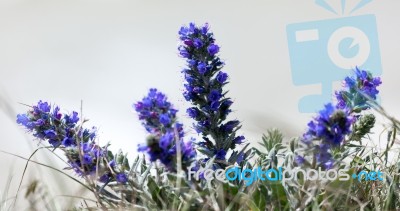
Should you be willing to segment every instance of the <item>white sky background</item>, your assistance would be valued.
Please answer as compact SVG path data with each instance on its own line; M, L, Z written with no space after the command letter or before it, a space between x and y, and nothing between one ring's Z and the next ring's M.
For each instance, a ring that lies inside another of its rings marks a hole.
M286 34L286 24L341 17L315 5L313 0L293 0L235 1L171 1L167 3L163 1L90 1L77 0L63 1L38 0L34 1L20 0L0 0L0 94L17 113L24 113L27 108L17 103L35 104L40 99L57 104L65 111L79 110L81 99L83 103L84 117L91 119L87 126L97 125L100 130L100 142L105 143L111 141L113 150L122 149L132 156L136 155L137 144L144 141L146 134L131 106L135 102L141 99L150 87L155 87L167 94L171 102L179 109L180 120L190 129L191 122L184 112L189 105L182 96L183 78L180 72L185 62L177 54L178 39L177 33L181 25L193 21L200 23L208 22L221 48L220 57L226 61L225 71L230 75L229 94L234 100L232 117L243 121L242 132L251 143L256 143L268 128L276 127L282 130L288 138L301 134L312 114L300 114L297 109L298 100L303 96L318 92L318 85L295 87L292 82ZM400 29L400 1L394 0L374 1L353 15L376 14L383 69L381 92L383 106L392 114L399 117L397 107L400 103L398 95L398 60ZM23 129L17 126L14 119L10 119L5 112L0 111L0 149L26 157L30 155L37 144L30 135L24 135ZM15 193L25 162L8 155L0 154L0 191L4 189L8 175L14 175L10 193ZM28 170L26 181L37 177L47 182L55 193L74 193L77 189L70 184L60 189L56 184L65 183L66 178L45 168L39 168L32 164ZM38 152L36 160L51 164L48 151ZM55 163L60 168L65 167L60 163ZM349 0L350 4L357 2Z

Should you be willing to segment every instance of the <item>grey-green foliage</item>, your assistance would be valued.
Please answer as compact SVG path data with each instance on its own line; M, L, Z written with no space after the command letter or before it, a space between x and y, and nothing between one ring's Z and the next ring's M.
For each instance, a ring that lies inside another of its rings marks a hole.
M283 142L283 135L280 131L276 129L271 129L273 130L268 130L267 133L262 136L262 142L258 143L263 147L262 150L255 148L254 149L260 158L261 163L258 164L262 165L265 169L267 167L272 168L272 167L276 168L278 164L278 158L280 153L283 153L282 149L285 149L282 142Z
M222 182L215 180L208 182L204 180L188 179L186 171L170 172L158 163L147 163L145 157L136 157L129 166L127 155L120 152L108 155L110 160L115 158L117 166L129 172L129 181L125 185L114 182L106 184L96 183L96 181L84 181L85 187L93 193L93 198L86 199L75 209L80 210L114 209L125 210L398 210L400 206L400 161L400 151L396 144L399 122L385 113L381 113L392 122L392 127L387 130L387 144L383 149L374 146L368 138L376 118L371 114L363 115L354 123L352 132L341 146L333 151L336 162L335 168L344 170L350 175L363 171L380 170L384 175L384 181L361 181L351 178L347 181L320 181L314 182L306 181L301 174L291 181L283 182L279 181L259 180L247 187L243 181ZM281 132L276 129L272 129L262 136L259 146L249 150L243 149L243 153L256 154L240 164L239 168L249 168L260 167L264 169L281 167L288 170L294 169L297 165L294 161L297 152L306 146L296 139L286 140ZM37 184L33 183L28 194L29 199L43 198L45 192L32 191ZM44 207L50 210L56 206L57 201L55 197L45 195L52 198ZM3 194L2 209L6 207L5 193ZM310 163L301 167L306 170L313 167ZM211 166L215 159L211 158L205 166Z
M138 157L127 167L126 156L120 152L113 156L117 160L117 164L129 170L129 182L125 184L112 183L102 186L95 184L89 185L96 197L82 200L86 202L75 208L79 210L113 209L132 210L376 210L396 210L400 208L399 197L400 190L399 183L400 156L398 153L395 161L388 159L388 152L398 152L394 143L397 133L397 123L394 124L388 135L388 144L386 149L380 150L362 144L357 141L346 142L335 155L338 162L337 169L345 169L349 174L356 173L362 170L368 171L379 170L385 174L385 181L359 181L352 178L348 181L306 182L300 176L296 180L284 182L279 181L259 180L247 188L242 181L222 182L214 180L208 183L203 180L188 179L185 172L171 173L156 163L147 163L144 157ZM251 150L257 153L253 160L246 160L241 167L253 168L259 166L264 169L280 167L284 169L292 169L296 167L293 157L300 146L297 139L286 140L278 129L268 130L263 137L259 147ZM367 124L363 123L362 117L359 121L360 129L354 130L359 136L365 125L371 125L370 118ZM30 198L36 198L31 194L39 193L30 191ZM96 201L96 203L86 203L91 201ZM355 137L354 133L348 137ZM209 163L214 161L210 158ZM55 199L51 201L56 203Z
M374 126L375 124L375 116L372 114L368 114L360 117L356 123L353 128L353 132L350 138L350 140L359 141L366 135L367 135Z
M288 144L284 142L284 136L279 130L275 129L267 130L267 134L262 135L262 142L259 142L262 148L260 149L254 148L258 156L256 163L256 165L264 169L276 168L280 166L284 165L287 156L291 154L288 148ZM250 203L252 210L285 210L290 208L289 200L288 202L287 198L287 194L284 186L280 181L273 181L265 180L263 181L259 180L253 193L247 193L251 195L252 199Z

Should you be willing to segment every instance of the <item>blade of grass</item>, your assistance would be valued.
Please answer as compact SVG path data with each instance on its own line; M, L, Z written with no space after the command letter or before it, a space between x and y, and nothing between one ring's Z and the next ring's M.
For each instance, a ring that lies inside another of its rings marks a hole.
M51 166L41 163L36 161L30 160L22 156L11 153L1 150L0 151L0 152L6 154L14 156L19 158L36 164L42 166L49 168L62 174L73 180L84 187L92 192L95 192L91 188L83 183L77 179L63 172L63 171Z

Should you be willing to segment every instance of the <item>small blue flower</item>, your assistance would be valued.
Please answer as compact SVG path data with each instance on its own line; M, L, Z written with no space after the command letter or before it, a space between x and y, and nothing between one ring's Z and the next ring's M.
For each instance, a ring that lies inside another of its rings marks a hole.
M195 93L191 92L184 92L184 97L187 101L191 101L196 99Z
M161 148L165 150L169 148L168 147L173 143L174 135L174 133L172 132L168 132L170 133L167 133L160 138L160 142L159 144Z
M38 127L42 126L46 124L46 120L42 119L38 119L37 121L33 122L34 125Z
M111 178L111 176L107 173L105 174L103 174L99 179L100 182L105 183L109 182Z
M175 117L177 112L179 111L176 109L171 108L168 112L169 114L170 115Z
M92 145L91 143L80 143L81 147L83 152L86 153L91 151L93 146Z
M193 43L194 47L199 48L201 48L203 46L203 42L198 38L195 38L193 41Z
M39 101L37 106L34 106L35 111L36 110L40 110L38 111L45 113L50 111L51 107L49 104L50 103Z
M78 113L74 111L73 111L72 115L66 115L64 116L65 122L68 125L72 125L76 124L79 120Z
M196 139L192 138L188 141L182 142L181 148L182 152L185 156L186 157L193 159L196 157L196 152L193 146L193 143L196 141L194 140Z
M88 154L84 154L83 157L83 162L81 163L86 164L91 164L93 161L93 157L92 156Z
M212 45L209 45L207 49L208 53L212 56L218 53L219 51L219 46L214 44L210 44Z
M351 77L346 77L344 80L345 86L349 88L354 88L357 84L357 83L356 79L355 79Z
M211 102L211 103L210 107L211 111L217 111L219 107L220 104L219 101L215 101Z
M85 129L84 128L83 133L82 135L84 140L90 139L88 140L94 141L92 140L96 137L96 133L97 129L96 127L92 127L92 129L91 130L87 129Z
M221 126L221 130L228 133L232 133L233 129L238 126L240 122L236 120L231 120L233 121L229 121L225 124Z
M168 115L166 114L161 114L159 119L160 123L164 125L165 126L169 124L170 124L171 121Z
M181 29L179 31L180 39L183 40L187 39L188 33L189 31L187 27L181 27Z
M306 161L304 157L299 155L298 154L295 158L295 162L297 165L301 165Z
M207 65L204 63L202 62L198 64L197 67L198 70L200 74L204 75L207 71Z
M60 120L62 118L62 114L60 112L59 114L60 108L57 106L56 106L53 111L53 114L52 114L55 119Z
M67 147L74 145L75 145L75 139L69 137L65 137L62 142L63 145Z
M144 99L142 103L141 103L144 107L149 108L151 108L153 105L153 103L151 99Z
M216 79L219 83L223 84L222 83L226 82L226 81L228 77L228 76L227 74L223 72L219 72L217 76L216 75Z
M17 117L17 123L19 124L23 124L21 125L27 126L30 121L27 115L25 114L18 114ZM34 129L30 127L29 127L29 129Z
M200 94L204 92L204 88L196 86L196 87L193 88L193 92L197 94Z
M194 87L188 84L186 84L184 85L187 92L193 92Z
M233 103L232 101L228 99L229 100L224 100L221 105L221 108L222 112L220 112L226 115L230 112L232 111L229 109L230 107Z
M198 62L197 60L189 59L188 58L187 62L189 66L189 67L193 67L197 66Z
M109 161L108 165L113 168L117 165L116 164L115 160L110 160L112 161Z
M208 96L208 100L211 101L218 101L222 96L220 92L220 91L213 89L215 90L212 90Z
M196 128L198 129L196 129L199 134L202 130L209 130L209 128L211 125L211 124L210 120L206 119L208 120L204 120L198 123L197 127Z
M46 138L50 139L54 139L56 136L56 132L54 130L48 129L50 130L46 130L44 131Z
M196 118L198 114L197 109L193 107L192 108L188 108L187 110L187 114L192 118Z
M234 139L234 143L236 144L240 144L244 142L242 141L246 139L245 138L244 136L238 136Z
M183 58L190 58L190 55L186 48L182 47L181 47L178 49L180 54Z
M195 78L188 74L185 74L185 80L190 83L191 83L195 82Z
M203 35L207 35L209 28L209 27L208 23L205 23L201 28L201 32Z
M144 152L149 150L149 147L147 145L143 144L138 144L138 148L137 148L139 152Z
M183 124L179 123L180 122L175 122L175 130L178 132L179 138L183 138L184 137Z
M124 173L120 173L116 175L116 178L117 182L125 184L123 183L126 183L128 180L128 178L126 174Z

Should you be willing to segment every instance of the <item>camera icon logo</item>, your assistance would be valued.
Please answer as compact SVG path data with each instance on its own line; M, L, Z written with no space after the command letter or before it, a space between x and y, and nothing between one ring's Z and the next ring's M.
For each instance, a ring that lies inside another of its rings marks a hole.
M353 69L357 66L363 69L371 71L375 75L380 75L382 71L376 20L375 15L363 15L334 19L291 24L286 27L293 83L297 86L316 84L321 84L322 87L321 94L306 96L300 99L298 107L300 112L305 113L317 112L324 104L332 100L333 82L342 80Z

